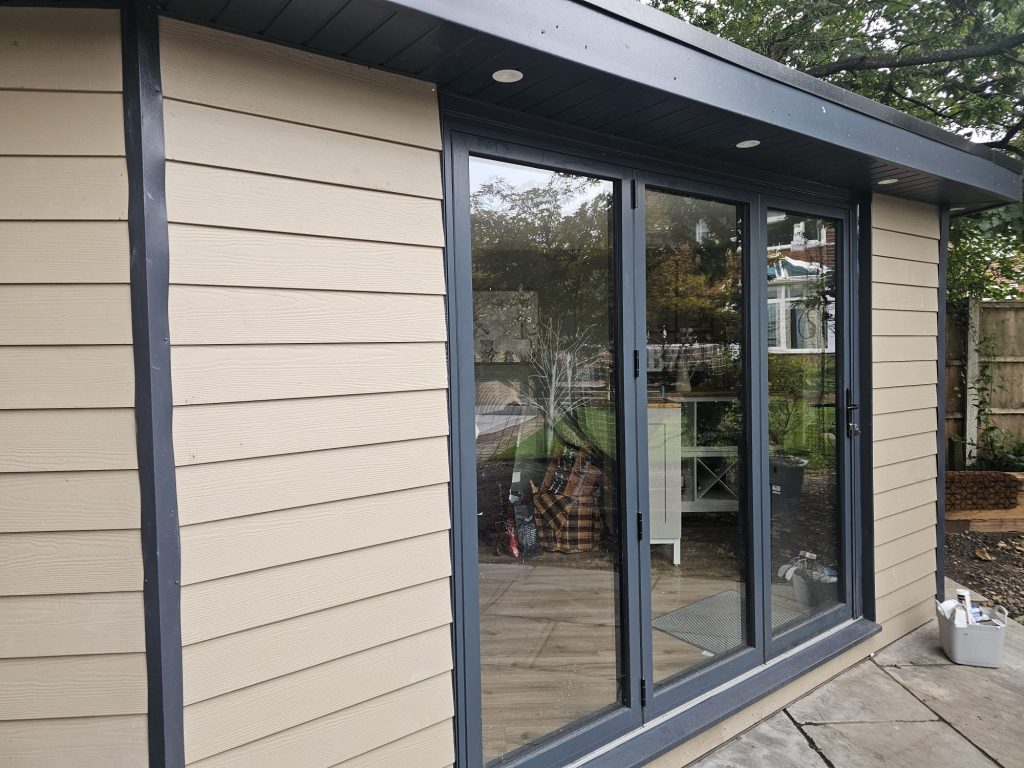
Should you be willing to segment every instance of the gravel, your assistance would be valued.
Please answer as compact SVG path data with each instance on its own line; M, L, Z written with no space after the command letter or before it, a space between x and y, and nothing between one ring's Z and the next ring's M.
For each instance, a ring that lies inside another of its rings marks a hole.
M1005 607L1012 618L1024 624L1024 533L994 533L966 532L947 534L945 538L945 574L951 579ZM986 554L993 559L988 561Z

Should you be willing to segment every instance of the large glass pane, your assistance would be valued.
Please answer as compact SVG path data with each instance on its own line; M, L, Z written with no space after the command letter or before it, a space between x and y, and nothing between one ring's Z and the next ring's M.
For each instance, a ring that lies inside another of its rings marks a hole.
M767 268L768 312L768 414L771 515L772 617L776 633L799 620L836 604L839 600L840 546L840 520L837 440L836 285L838 221L779 211L769 211Z
M470 161L480 615L484 759L497 763L524 747L620 703L619 603L620 525L616 374L619 357L615 336L618 307L615 267L613 184L605 180L476 158Z
M654 679L660 682L746 646L746 609L745 566L747 555L743 477L745 415L742 408L743 364L743 298L740 210L734 205L649 189L646 196L647 409Z

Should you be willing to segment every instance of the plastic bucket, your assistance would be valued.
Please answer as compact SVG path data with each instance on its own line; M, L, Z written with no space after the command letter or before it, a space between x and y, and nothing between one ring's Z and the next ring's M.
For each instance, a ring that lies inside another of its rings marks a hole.
M997 624L977 624L964 627L956 627L952 619L947 618L940 608L937 601L936 606L942 648L951 661L957 664L983 667L996 668L1001 666L1008 614L1004 607L998 606L993 609L981 608L985 616L994 620Z

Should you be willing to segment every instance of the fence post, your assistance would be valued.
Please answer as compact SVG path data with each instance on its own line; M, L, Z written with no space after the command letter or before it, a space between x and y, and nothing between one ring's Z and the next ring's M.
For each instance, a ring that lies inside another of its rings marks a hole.
M968 324L965 347L965 376L966 386L964 396L964 423L965 457L967 465L974 463L978 441L979 421L979 404L978 393L975 388L980 376L980 356L978 348L981 340L981 327L980 323L981 303L978 298L970 298L968 305Z

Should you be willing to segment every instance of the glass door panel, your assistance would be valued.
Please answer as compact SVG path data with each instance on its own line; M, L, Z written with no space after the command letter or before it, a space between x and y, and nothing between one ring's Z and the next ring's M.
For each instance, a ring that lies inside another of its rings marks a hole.
M836 344L838 239L839 221L769 209L767 218L768 400L769 476L771 507L771 617L775 636L807 617L837 605L842 600L840 589L842 528L838 441L844 437L837 414L837 363Z
M616 278L615 195L612 181L475 157L470 159L470 188L482 718L484 760L493 764L622 703L619 570L622 561L618 421L621 410L617 388L620 354L615 332L620 303Z
M747 646L746 533L743 479L746 457L743 399L744 362L741 209L735 205L650 189L645 194L647 420L652 642L651 657L656 686Z

